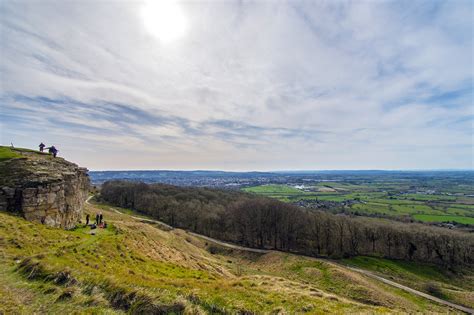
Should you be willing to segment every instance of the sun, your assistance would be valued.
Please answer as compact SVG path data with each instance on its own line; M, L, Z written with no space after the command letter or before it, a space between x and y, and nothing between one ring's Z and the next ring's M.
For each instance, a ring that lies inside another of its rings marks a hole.
M147 0L141 9L141 14L145 28L154 36L163 42L171 42L181 37L185 34L187 27L187 23L185 15L178 2L171 0Z

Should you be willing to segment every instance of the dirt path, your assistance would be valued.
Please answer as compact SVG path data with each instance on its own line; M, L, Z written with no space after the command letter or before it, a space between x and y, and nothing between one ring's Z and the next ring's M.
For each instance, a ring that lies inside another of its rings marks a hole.
M425 293L406 286L377 275L371 272L353 267L346 266L331 260L327 260L320 258L318 258L341 267L364 275L405 291L444 305L448 306L468 314L474 314L474 309L473 309L456 304L450 302ZM206 236L192 232L186 231L189 234L228 248L245 251L264 254L272 252L272 250L257 249L245 247L230 243L225 242ZM161 221L129 215L131 217L138 220L161 225L171 230L175 228ZM118 214L127 215L112 207L109 208ZM89 200L93 197L91 196L85 201L90 206Z
M115 208L111 207L108 207L112 210L118 214L127 215L132 218L138 220L151 223L157 224L166 228L167 229L171 230L174 229L173 227L163 222L156 220L130 215L127 214L122 212ZM94 205L89 202L94 196L89 196L86 200L85 202L87 205L94 206Z
M88 205L93 205L91 204L90 204L89 200L90 202L90 198L91 199L95 196L90 196L86 199L85 203Z
M262 253L269 253L272 251L270 250L258 249L245 247L225 242L209 237L203 235L188 231L185 231L189 234L203 239L222 246L233 249L245 251L249 252Z
M425 298L440 304L446 305L453 308L468 314L474 314L474 309L473 309L456 304L450 302L417 290L387 279L377 275L371 272L364 270L343 265L339 263L329 260L318 258L319 259L324 260L337 266L351 270L380 281L386 284L390 285L408 292ZM271 250L257 249L245 247L220 241L206 236L187 231L187 233L225 247L239 250L260 253L269 253L273 251Z
M425 298L438 303L443 304L461 311L470 314L474 314L474 309L472 309L456 304L450 302L436 297L417 290L411 288L395 282L379 276L372 273L368 271L356 268L345 266L347 268L351 270L365 275L378 280L385 283L403 290L411 293Z

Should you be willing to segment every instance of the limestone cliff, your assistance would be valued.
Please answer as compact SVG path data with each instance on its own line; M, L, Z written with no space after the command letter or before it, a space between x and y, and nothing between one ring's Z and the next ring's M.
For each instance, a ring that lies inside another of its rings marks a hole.
M0 210L19 213L27 220L37 221L47 225L67 229L73 228L81 218L83 205L87 197L90 183L87 169L80 167L59 157L54 158L50 155L23 149L12 149L13 158L0 159ZM2 146L2 151L11 149Z

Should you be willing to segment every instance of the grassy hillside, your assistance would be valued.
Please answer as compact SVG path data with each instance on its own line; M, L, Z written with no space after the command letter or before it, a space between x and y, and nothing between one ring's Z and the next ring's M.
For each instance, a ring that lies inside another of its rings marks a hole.
M13 158L17 158L22 157L20 156L22 155L8 147L4 146L0 146L0 161L3 161L8 160Z
M66 231L28 222L17 216L0 212L0 313L125 313L155 312L196 314L213 313L307 313L312 314L329 313L381 313L393 310L405 312L447 312L446 308L432 303L325 261L282 253L254 254L221 248L194 237L181 230L165 231L157 226L134 219L126 214L118 214L105 205L86 205L86 212L94 215L101 210L109 225L107 229L97 229L94 236L89 228L80 227L71 231Z
M474 308L474 274L472 270L457 271L457 274L434 265L418 264L402 261L387 260L382 258L366 257L362 256L344 260L345 264L374 272L379 275L389 278L407 286L452 302Z

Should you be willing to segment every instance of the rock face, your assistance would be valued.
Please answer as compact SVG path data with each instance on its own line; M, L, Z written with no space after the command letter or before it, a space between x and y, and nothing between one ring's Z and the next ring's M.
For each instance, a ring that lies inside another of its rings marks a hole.
M50 155L37 152L18 149L13 150L21 154L22 158L15 158L0 162L0 210L19 213L27 220L36 221L51 226L69 229L74 227L81 217L84 203L87 197L90 183L87 169L79 167L75 164L58 157L54 158Z

